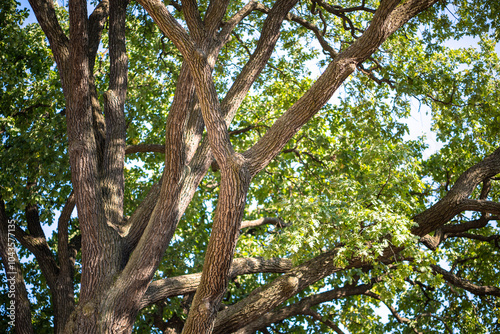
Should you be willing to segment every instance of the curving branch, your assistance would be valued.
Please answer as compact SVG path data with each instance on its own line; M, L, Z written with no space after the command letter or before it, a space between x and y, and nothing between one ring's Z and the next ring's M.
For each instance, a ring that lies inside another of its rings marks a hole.
M430 208L412 218L419 225L411 231L415 234L422 237L444 225L448 222L455 216L468 208L487 209L497 212L498 204L482 200L469 200L468 198L477 186L486 179L490 178L500 173L500 147L489 156L469 169L460 176L445 197L444 197Z
M36 237L31 235L27 233L20 227L16 223L15 228L13 233L17 240L32 253L36 258L40 266L42 272L47 281L47 285L51 288L55 288L57 276L59 272L59 268L50 248L45 238L43 237Z
M365 265L360 258L352 258L347 265L341 268L335 265L335 257L338 252L334 249L318 256L304 263L260 289L251 293L248 297L220 312L215 326L222 332L240 324L248 324L263 316L268 311L274 308L309 285L333 273L350 268L359 267ZM422 213L414 217L414 220L418 220L419 226L414 229L413 233L421 236L444 224L449 220L443 220L443 211L453 209L457 199L467 198L483 179L494 176L500 172L500 149L497 149L494 153L462 174L448 194L444 199ZM381 261L393 259L395 253L402 249L388 249L379 260ZM454 216L445 214L448 219Z
M91 74L94 68L96 55L98 50L101 39L102 33L104 26L109 14L109 0L101 0L99 4L95 8L89 18L89 64Z
M60 69L59 74L61 78L62 86L66 95L68 92L69 86L69 39L65 34L58 21L54 6L54 2L51 0L29 0L30 5L32 8L37 20L48 39L57 64Z
M428 249L434 250L438 247L440 243L450 237L458 237L465 236L464 233L472 229L478 229L486 226L488 222L494 220L498 220L498 216L487 216L483 215L478 219L459 224L448 224L441 227L435 230L433 236L429 235L429 234L422 237L420 240Z
M311 315L311 308L319 304L351 296L364 294L371 289L373 285L382 281L382 276L371 279L370 284L363 284L359 285L353 284L348 284L343 287L337 288L315 295L302 298L299 302L285 307L267 312L245 326L234 332L238 334L250 334L267 327L274 323L279 322L290 317L302 314L305 315ZM223 320L218 319L214 333L227 333L235 329L224 324Z
M401 316L393 306L388 304L377 294L370 291L369 291L364 294L375 299L383 302L385 306L389 309L392 314L400 324L409 324L413 321L411 319ZM416 328L412 327L413 332L417 334L424 334L420 332L416 329Z
M195 292L200 283L201 273L180 276L154 281L150 284L140 304L140 308L143 308L170 297ZM292 268L292 264L290 260L277 258L272 259L254 258L235 258L232 263L229 275L230 278L245 274L262 273L283 273L288 271Z
M242 8L227 21L223 23L222 29L217 37L222 40L227 40L230 36L236 26L256 8L259 4L256 0L251 0Z
M286 17L287 20L292 21L297 23L303 27L313 32L317 39L323 49L324 53L329 55L333 59L337 56L337 52L331 47L324 37L325 33L324 29L320 31L319 27L312 23L299 16L292 13L288 13ZM270 11L267 7L259 3L256 7L256 10L260 11L260 12L268 14Z

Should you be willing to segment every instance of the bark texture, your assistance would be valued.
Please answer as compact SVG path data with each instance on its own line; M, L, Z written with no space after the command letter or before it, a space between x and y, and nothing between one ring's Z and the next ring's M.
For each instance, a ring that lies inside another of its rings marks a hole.
M277 307L312 284L338 271L368 266L359 258L352 258L346 267L335 266L336 248L295 267L286 259L232 259L241 228L268 224L285 226L278 217L242 222L248 189L253 177L264 169L283 149L287 143L328 101L354 70L373 54L387 38L417 14L435 4L438 0L382 0L378 9L357 8L374 14L369 27L348 48L338 53L329 46L318 27L291 13L298 0L277 0L270 9L253 0L244 5L233 17L225 18L230 1L211 1L202 18L196 1L188 0L173 4L180 10L186 25L180 25L161 0L138 0L162 31L177 47L184 59L167 119L165 145L147 144L126 147L125 105L127 90L126 12L128 1L102 0L89 17L85 0L69 0L70 31L67 37L57 21L52 0L29 0L34 12L49 41L56 62L67 104L67 130L73 190L58 222L58 256L56 261L41 230L36 204L26 207L28 231L16 227L15 237L35 255L51 290L56 319L56 333L131 333L138 312L143 308L175 296L195 293L185 323L178 321L161 325L165 331L189 333L250 333L299 313L323 321L311 306L350 295L368 294L373 284L351 285L322 293L281 309ZM268 62L275 48L284 20L293 21L312 31L332 58L326 70L303 96L279 117L263 137L245 152L236 152L231 143L228 128L243 100ZM221 174L220 191L202 273L168 278L153 282L153 277L183 215L203 177L214 160ZM469 199L474 189L482 182L500 173L500 148L464 173L445 197L426 211L414 217L417 226L412 232L433 248L447 236L452 237L471 228L462 226L448 231L444 225L459 213L468 209L500 215L500 205L483 199ZM255 10L267 15L255 49L223 98L219 98L212 74L220 51L229 40L235 27ZM155 152L165 154L165 168L160 182L152 187L144 200L130 218L123 218L125 153ZM252 293L241 301L220 311L222 299L230 279L238 275L264 272L284 273L279 278ZM110 49L109 87L105 93L103 107L99 103L93 75L95 58L104 25L108 18ZM81 232L82 273L79 303L75 307L73 275L76 247L72 247L68 235L70 217L76 205ZM478 294L498 295L498 288L475 285L437 267L434 271L453 284ZM30 333L29 309L24 284L19 284L16 305L19 309L19 333ZM5 261L6 217L2 210L1 256ZM379 260L389 263L399 250L389 249ZM317 0L326 11L339 11L336 7ZM324 322L336 332L342 332L335 323Z

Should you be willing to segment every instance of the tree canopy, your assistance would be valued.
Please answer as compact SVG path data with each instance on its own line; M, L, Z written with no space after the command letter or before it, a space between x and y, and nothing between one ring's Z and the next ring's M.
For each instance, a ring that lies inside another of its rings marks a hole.
M242 1L76 0L60 3L49 0L28 0L38 23L24 24L29 12L14 0L0 1L0 213L1 301L0 332L35 333L484 333L500 332L499 190L500 158L500 62L495 47L500 36L499 5L495 1L381 0L344 1L308 0ZM426 137L410 138L406 121L417 109L432 115L432 128L442 146L428 155ZM477 46L451 47L449 41L475 37Z

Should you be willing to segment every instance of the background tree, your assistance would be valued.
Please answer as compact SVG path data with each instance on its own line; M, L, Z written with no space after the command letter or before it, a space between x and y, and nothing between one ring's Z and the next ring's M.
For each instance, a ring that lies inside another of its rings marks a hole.
M16 263L16 332L99 333L161 332L166 333L341 332L485 332L498 330L498 189L496 176L500 171L498 94L497 5L490 3L439 2L431 0L332 3L283 0L272 2L162 2L158 0L85 2L73 0L64 8L48 0L29 1L39 24L21 25L27 13L17 10L14 0L1 3L2 76L0 250L3 266L9 267L7 221L16 220L15 236L21 246ZM444 143L439 152L423 160L424 140L407 140L403 118L410 115L411 104L431 107L436 135ZM447 39L479 35L479 48L450 49L443 44ZM377 315L376 307L387 307L394 316L385 322ZM43 227L56 223L58 227L51 237ZM8 302L6 285L1 298Z

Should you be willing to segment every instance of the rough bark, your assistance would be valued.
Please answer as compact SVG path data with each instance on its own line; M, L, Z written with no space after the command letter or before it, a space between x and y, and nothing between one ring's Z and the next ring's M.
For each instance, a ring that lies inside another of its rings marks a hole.
M323 254L293 269L288 273L270 283L264 287L253 292L245 299L225 309L219 313L215 326L214 332L230 332L247 325L264 315L266 311L271 310L298 292L322 278L341 270L366 265L358 258L352 258L347 266L340 268L334 265L335 250ZM470 168L460 176L448 194L441 200L428 209L413 218L419 225L412 232L420 237L427 231L445 225L453 216L449 212L454 212L457 198L461 200L469 197L474 189L484 180L500 173L500 149L496 149L494 153ZM386 261L392 258L401 250L391 249L382 256L378 261Z
M211 1L203 21L195 0L182 0L182 10L190 33L178 23L159 0L139 0L160 28L175 44L185 59L177 85L175 98L167 119L165 145L125 147L124 104L127 86L127 63L125 43L125 11L127 2L114 0L101 2L88 20L85 0L70 1L70 39L66 37L57 22L51 0L30 0L36 15L50 42L59 70L68 106L67 123L74 198L68 201L68 210L76 202L82 235L82 287L79 305L66 332L130 333L136 314L142 307L176 294L196 292L183 333L210 333L215 326L215 332L225 333L241 329L242 333L268 322L279 317L272 310L293 295L333 272L363 265L361 259L353 258L347 267L334 266L335 250L321 255L291 270L267 286L252 293L249 297L217 314L229 278L236 273L266 271L261 267L236 270L233 255L242 220L248 188L252 178L269 164L304 124L321 109L347 77L395 31L415 15L433 4L438 0L382 1L368 29L348 48L338 55L321 43L335 57L316 83L288 110L275 123L254 146L242 154L235 152L229 139L228 126L248 91L267 63L276 44L283 19L292 20L312 30L321 41L322 36L317 28L289 14L297 0L278 0L270 10L252 0L227 22L223 21L229 1ZM214 157L221 171L221 191L202 274L171 278L151 283L154 273L182 215ZM424 236L445 224L459 212L470 209L499 214L498 203L467 199L477 184L499 172L498 151L462 175L448 195L430 209L413 218L420 225L412 231L417 235ZM257 47L225 97L220 102L213 82L212 73L218 54L238 22L256 8L267 15ZM139 208L128 221L123 218L123 167L125 154L146 151L165 152L165 169L161 182L154 186ZM110 48L111 68L109 89L105 96L105 125L97 102L92 73L96 49L108 10L110 14ZM67 290L72 268L67 237L67 212L63 211L65 219L60 222L60 272L54 259L47 261L45 273L63 287L50 287L54 291L71 296L65 303L72 300L72 292ZM47 255L48 246L36 244L39 233L25 234L20 228L16 233L23 243L41 258ZM282 316L298 312L308 312L301 304L282 310ZM203 127L207 128L207 139L202 141ZM251 226L263 224L264 220L245 224ZM304 299L304 305L311 306L312 299ZM61 316L65 324L68 313ZM328 4L320 2L328 10Z
M195 292L200 283L201 273L187 275L174 277L151 282L140 304L140 308L142 308L173 296L182 295ZM292 268L291 261L287 259L273 259L265 260L261 258L237 258L233 260L228 277L230 279L239 275L255 273L282 273L286 272Z
M430 265L433 271L441 275L445 280L458 287L466 290L476 295L482 296L486 295L490 295L500 297L500 288L492 286L484 286L475 284L467 280L463 279L452 273L436 265Z
M332 290L308 297L302 299L301 301L286 307L268 312L251 323L235 331L234 333L241 334L250 334L267 327L272 324L294 316L302 314L306 315L310 315L311 307L319 304L337 299L344 298L348 296L363 294L371 289L374 283L380 281L380 279L374 279L372 284L352 285L347 285L344 287ZM226 333L223 331L214 331L214 333Z

